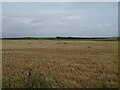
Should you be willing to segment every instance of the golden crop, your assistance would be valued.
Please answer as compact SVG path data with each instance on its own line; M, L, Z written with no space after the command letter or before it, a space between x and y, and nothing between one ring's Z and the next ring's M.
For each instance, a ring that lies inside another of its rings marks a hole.
M93 87L101 87L100 85L104 83L105 85L111 83L117 85L118 83L118 42L116 41L83 41L75 40L77 41L59 40L3 40L2 43L3 43L2 52L2 59L3 65L2 63L3 71L3 80L5 80L8 82L12 82L10 87L15 87L19 88L20 86L18 82L17 84L17 79L18 81L20 77L24 79L29 83L27 84L31 83L29 79L32 76L37 75L42 77L48 80L55 77L56 78L63 83L63 86L56 85L50 86L53 87L60 87L79 88L84 87L88 88ZM55 83L60 83L56 81ZM30 87L31 84L27 86Z

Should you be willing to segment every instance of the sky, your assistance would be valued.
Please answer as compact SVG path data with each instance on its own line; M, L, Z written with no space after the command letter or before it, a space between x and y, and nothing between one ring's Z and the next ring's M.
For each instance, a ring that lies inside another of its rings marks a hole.
M6 38L13 37L55 37L59 36L70 37L113 37L118 36L118 3L116 2L3 2L2 5L2 37L8 37Z

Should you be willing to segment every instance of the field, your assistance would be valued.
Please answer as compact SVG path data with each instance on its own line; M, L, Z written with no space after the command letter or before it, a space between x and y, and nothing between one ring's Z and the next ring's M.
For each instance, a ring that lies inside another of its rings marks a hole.
M2 40L2 57L3 79L3 88L33 88L38 87L49 88L47 87L54 88L99 88L106 87L110 88L114 87L118 87L118 42L116 41L103 41L81 40L50 40Z

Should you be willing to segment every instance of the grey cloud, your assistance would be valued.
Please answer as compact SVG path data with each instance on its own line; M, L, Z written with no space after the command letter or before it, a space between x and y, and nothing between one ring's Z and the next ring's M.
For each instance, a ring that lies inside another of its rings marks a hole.
M117 11L116 11L112 8L113 9L107 7L108 8L104 10L109 12L100 11L99 13L98 9L92 9L95 7L99 7L103 8L102 6L104 6L108 4L106 4L97 6L98 5L88 4L88 6L94 6L88 8L84 3L83 5L79 3L77 5L73 3L65 3L64 5L60 3L55 4L54 2L53 7L50 7L53 4L47 4L48 6L46 7L44 6L45 4L41 4L43 8L37 8L37 6L35 12L34 9L31 8L31 12L30 13L28 7L26 10L28 9L28 12L25 12L21 14L20 15L18 11L18 15L14 9L12 12L3 12L3 36L5 37L9 37L28 36L59 36L57 35L64 36L116 36L118 32L117 23ZM49 6L50 8L50 10L49 11ZM110 5L108 5L108 6L112 6ZM57 9L54 8L57 7ZM78 6L81 5L83 6Z

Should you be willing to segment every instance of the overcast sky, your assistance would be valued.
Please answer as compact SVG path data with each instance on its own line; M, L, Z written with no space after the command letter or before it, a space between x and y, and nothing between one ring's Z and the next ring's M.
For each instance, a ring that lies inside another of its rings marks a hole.
M118 34L118 6L117 2L91 2L44 2L35 3L31 2L9 2L5 3L5 1L2 5L3 13L3 22L2 20L3 27L2 31L3 37L25 37L23 36L31 37L35 36L36 37L47 37L66 36L70 36L83 37L89 36L87 37L92 37L97 36L95 37L112 36L117 36Z

